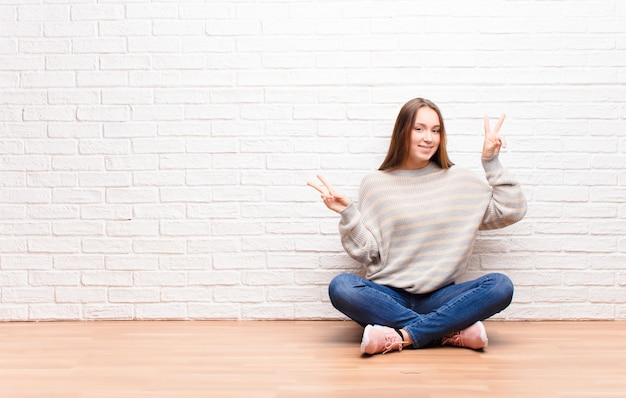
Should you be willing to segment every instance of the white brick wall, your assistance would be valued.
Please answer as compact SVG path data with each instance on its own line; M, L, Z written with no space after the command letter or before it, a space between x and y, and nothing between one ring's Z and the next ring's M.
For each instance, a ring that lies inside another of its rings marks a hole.
M502 319L626 319L626 0L339 1L239 0L32 1L0 0L0 321L72 319L334 319L341 316L329 305L325 286L335 274L359 268L342 252L337 233L337 218L304 183L320 173L354 197L362 176L378 166L386 152L389 134L400 105L419 95L439 103L448 124L452 160L479 172L482 114L508 114L504 128L510 148L502 160L521 180L530 203L526 220L508 229L481 234L467 278L492 270L509 273L518 287L513 305L498 317Z

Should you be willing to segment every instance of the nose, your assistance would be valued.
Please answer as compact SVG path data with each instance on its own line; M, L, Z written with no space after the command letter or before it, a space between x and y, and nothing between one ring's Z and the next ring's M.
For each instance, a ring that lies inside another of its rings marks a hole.
M432 140L432 132L429 130L425 130L423 138L425 142L431 142Z

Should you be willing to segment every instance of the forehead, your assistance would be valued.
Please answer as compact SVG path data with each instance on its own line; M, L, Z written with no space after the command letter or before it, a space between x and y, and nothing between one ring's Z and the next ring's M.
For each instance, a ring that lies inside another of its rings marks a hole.
M440 124L439 116L435 110L427 106L423 106L417 110L415 117L415 123L423 124L436 125Z

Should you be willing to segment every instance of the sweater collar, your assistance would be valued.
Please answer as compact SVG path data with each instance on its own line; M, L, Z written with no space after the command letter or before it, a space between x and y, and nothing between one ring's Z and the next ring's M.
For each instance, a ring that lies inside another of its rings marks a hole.
M431 161L428 165L422 168L410 170L406 170L396 169L389 172L390 175L401 176L422 176L434 173L435 172L441 170L441 169L436 163Z

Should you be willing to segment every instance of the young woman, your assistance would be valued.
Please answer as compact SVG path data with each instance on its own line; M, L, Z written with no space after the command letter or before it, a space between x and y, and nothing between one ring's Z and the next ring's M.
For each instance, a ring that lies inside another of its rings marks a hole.
M329 284L329 296L334 307L365 328L360 351L365 354L385 353L407 347L420 348L435 344L458 346L479 350L487 346L488 341L485 329L481 321L505 309L512 300L513 284L507 276L497 273L488 274L468 282L454 283L467 269L478 231L505 227L522 219L526 212L526 200L518 183L511 178L498 159L500 148L505 146L505 139L498 133L504 120L504 114L491 130L488 116L484 118L484 138L482 161L487 183L473 173L451 162L446 151L446 133L440 109L428 99L416 98L406 103L401 109L396 120L387 156L378 170L366 176L360 185L358 207L346 196L331 186L322 176L317 176L324 186L306 183L321 193L322 200L328 208L340 214L339 230L343 247L349 255L365 266L365 278L352 274L339 274Z

